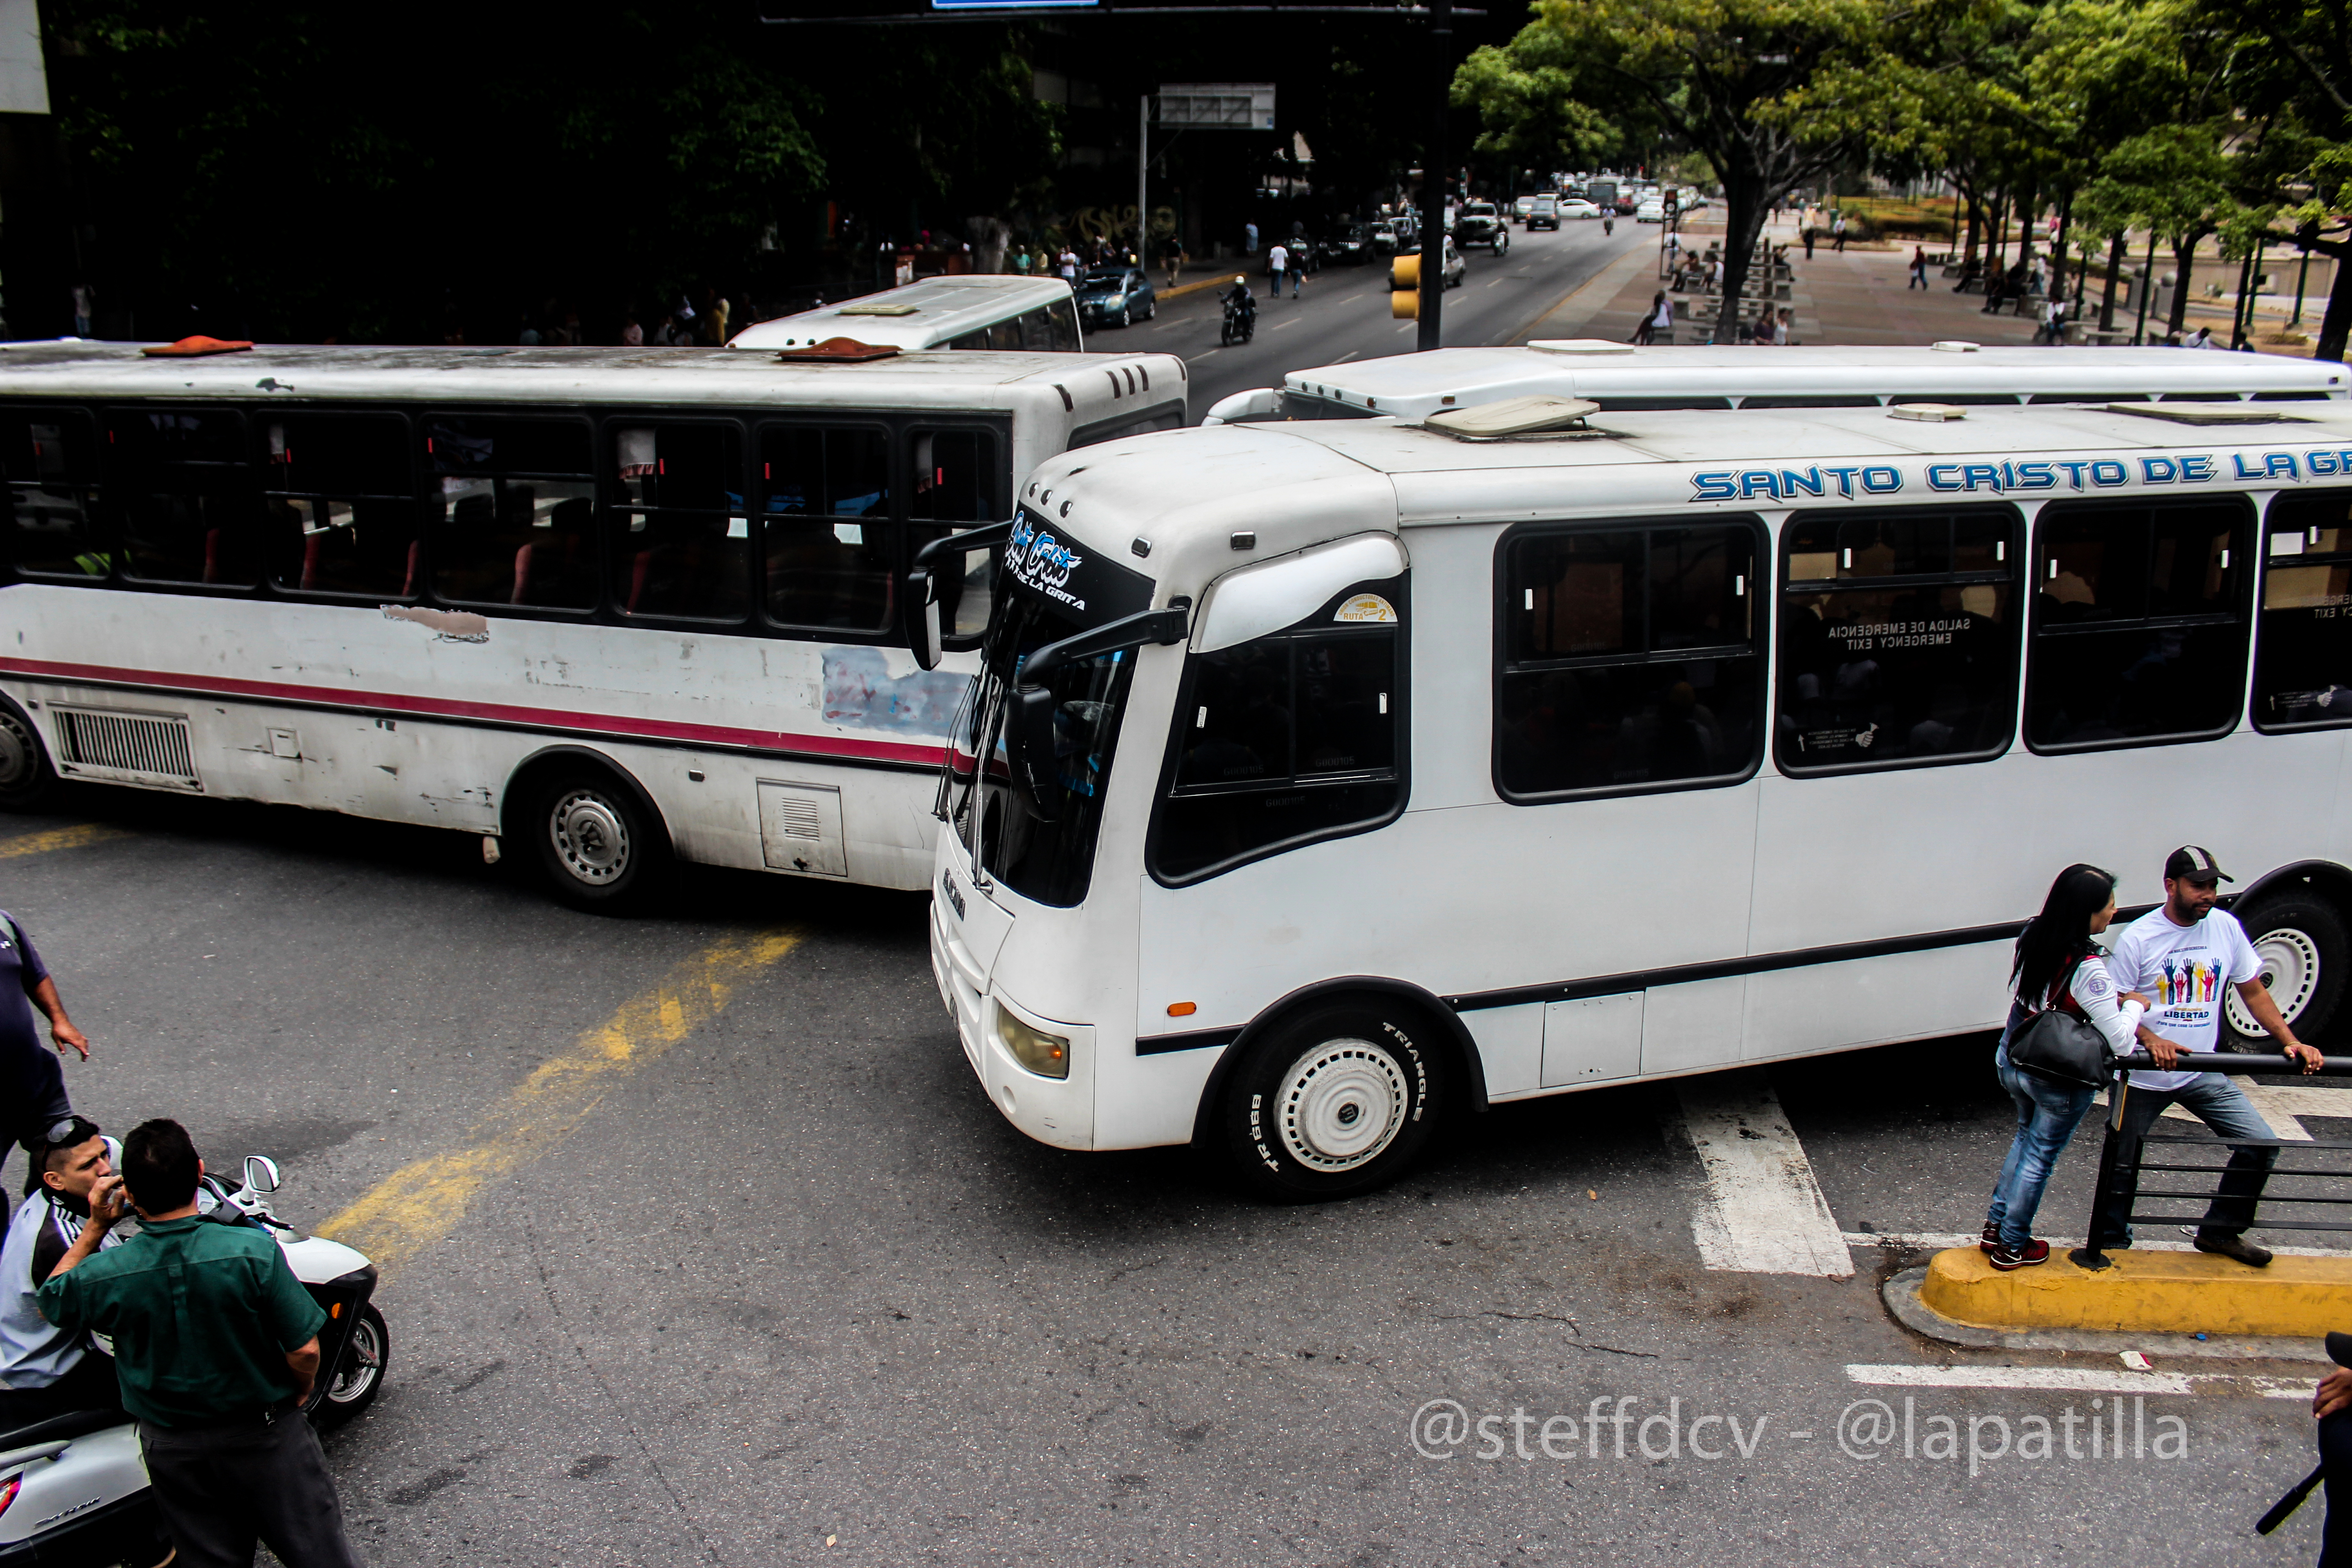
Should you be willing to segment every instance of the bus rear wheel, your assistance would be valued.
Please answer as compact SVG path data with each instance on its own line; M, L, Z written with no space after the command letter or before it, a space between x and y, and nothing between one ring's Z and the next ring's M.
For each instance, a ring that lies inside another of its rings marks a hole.
M13 703L0 699L0 810L25 811L38 809L54 791L58 782L31 721Z
M2337 909L2305 885L2270 893L2236 913L2260 961L2262 977L2282 1016L2299 1038L2308 1041L2327 1027L2345 991L2347 963L2352 963L2352 939ZM2232 988L2225 993L2224 1008L2232 1048L2267 1053L2277 1048Z
M635 907L653 892L668 867L668 850L660 825L634 792L601 770L577 767L548 774L533 793L526 823L545 879L558 899L579 909L618 913Z
M1406 1170L1425 1148L1446 1100L1444 1062L1423 1038L1419 1023L1374 1005L1349 1003L1320 1006L1289 1020L1253 1046L1228 1082L1223 1121L1227 1152L1250 1184L1261 1194L1283 1202L1313 1202L1350 1197L1383 1186Z

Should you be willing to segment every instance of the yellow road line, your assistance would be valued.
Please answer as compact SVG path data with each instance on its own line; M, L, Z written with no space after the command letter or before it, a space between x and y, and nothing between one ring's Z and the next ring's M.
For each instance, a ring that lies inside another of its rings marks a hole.
M33 833L0 841L0 859L80 847L132 836L128 830L97 824L86 824Z
M550 1152L575 1131L601 1101L611 1082L647 1064L724 1011L740 984L785 956L804 939L798 929L787 928L722 941L674 968L660 983L624 1004L606 1022L583 1033L571 1048L543 1063L488 1116L469 1130L463 1147L405 1165L318 1229L368 1254L385 1276L454 1230L488 1184Z

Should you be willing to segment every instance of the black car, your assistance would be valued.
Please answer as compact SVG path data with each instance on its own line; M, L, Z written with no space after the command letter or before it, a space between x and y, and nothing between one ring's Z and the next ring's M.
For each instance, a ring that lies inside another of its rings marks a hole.
M1150 320L1156 312L1156 290L1141 268L1114 266L1093 268L1081 276L1076 286L1076 302L1083 323L1089 327L1127 326L1136 320Z
M1346 225L1338 234L1317 242L1315 249L1318 258L1326 264L1357 265L1365 263L1382 254L1372 226L1355 223Z

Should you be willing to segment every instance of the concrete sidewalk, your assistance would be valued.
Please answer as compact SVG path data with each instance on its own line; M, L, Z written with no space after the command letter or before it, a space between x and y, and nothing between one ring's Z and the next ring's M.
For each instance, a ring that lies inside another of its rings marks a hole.
M1772 244L1788 244L1794 279L1790 299L1779 303L1792 310L1791 339L1794 343L1819 345L1916 345L1954 338L1988 344L2031 344L2036 329L2032 316L1987 315L1980 294L1960 294L1931 267L1926 290L1907 287L1910 248L1866 250L1857 247L1839 255L1824 241L1807 261L1793 224L1785 221L1766 229ZM1530 327L1517 341L1537 337L1583 337L1629 342L1664 285L1661 252L1654 247L1612 263L1606 272ZM1719 222L1686 224L1680 233L1685 247L1702 253L1724 233ZM1677 305L1677 328L1686 332L1695 317L1704 322L1712 308L1695 298L1689 311Z

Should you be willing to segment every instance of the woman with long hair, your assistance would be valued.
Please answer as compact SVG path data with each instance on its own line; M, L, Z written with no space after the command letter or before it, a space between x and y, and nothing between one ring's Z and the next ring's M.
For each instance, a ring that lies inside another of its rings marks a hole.
M2030 1235L2052 1168L2092 1104L2094 1089L2037 1076L2012 1066L2006 1049L2009 1039L2034 1016L2054 1006L2084 1019L2101 1031L2118 1056L2133 1050L2140 1017L2151 1005L2145 995L2117 990L2092 938L2107 929L2116 913L2114 874L2081 862L2063 869L2053 883L2041 911L2019 936L2012 963L2013 1001L1995 1058L1997 1076L2017 1108L2017 1128L1992 1197L1980 1244L1996 1270L2007 1271L2047 1261L2049 1244Z

